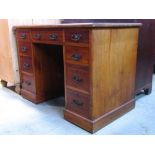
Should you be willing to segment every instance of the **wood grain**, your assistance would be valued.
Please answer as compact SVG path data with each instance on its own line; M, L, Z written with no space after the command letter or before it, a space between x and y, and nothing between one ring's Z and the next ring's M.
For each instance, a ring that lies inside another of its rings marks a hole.
M136 61L137 40L138 38L138 29L134 28L129 29L108 29L100 30L102 29L92 30L92 73L91 75L92 79L92 103L93 108L92 115L94 119L118 107L134 98L135 75Z

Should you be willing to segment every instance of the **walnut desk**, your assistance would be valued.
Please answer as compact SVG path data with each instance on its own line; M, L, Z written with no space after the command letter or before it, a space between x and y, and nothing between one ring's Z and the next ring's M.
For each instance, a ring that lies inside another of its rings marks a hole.
M137 48L138 34L141 23L84 23L82 24L65 24L45 26L16 26L14 29L16 36L18 51L18 57L20 69L21 87L21 95L25 98L35 103L39 103L49 99L65 95L65 101L64 118L69 121L92 133L119 117L133 108L135 104L134 93L136 64Z

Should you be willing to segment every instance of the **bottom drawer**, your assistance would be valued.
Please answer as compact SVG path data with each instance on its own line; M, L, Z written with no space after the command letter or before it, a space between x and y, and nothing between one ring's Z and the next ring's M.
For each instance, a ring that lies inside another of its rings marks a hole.
M82 93L76 92L78 91L73 91L69 89L67 89L66 94L67 100L66 109L67 109L80 115L85 117L89 118L90 114L90 100L89 95L87 95Z
M29 75L23 74L22 73L21 79L22 85L22 89L24 89L33 93L35 93L35 86L34 77Z

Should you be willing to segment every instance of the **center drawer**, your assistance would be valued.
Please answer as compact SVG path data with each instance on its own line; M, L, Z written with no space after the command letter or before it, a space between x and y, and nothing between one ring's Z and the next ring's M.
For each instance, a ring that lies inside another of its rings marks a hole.
M38 41L52 43L62 44L63 40L63 32L60 30L53 30L41 31L41 30L39 31L33 30L31 34L32 34L32 40L34 41Z
M46 37L47 41L51 42L52 43L56 43L54 42L58 43L62 43L63 41L63 34L61 30L57 31L59 30L55 31L47 31L46 33Z
M31 35L32 41L42 41L46 40L46 36L45 32L37 30L35 30L31 32Z
M89 92L89 72L88 67L82 67L80 66L67 64L66 67L66 82L67 86L75 87L76 88Z

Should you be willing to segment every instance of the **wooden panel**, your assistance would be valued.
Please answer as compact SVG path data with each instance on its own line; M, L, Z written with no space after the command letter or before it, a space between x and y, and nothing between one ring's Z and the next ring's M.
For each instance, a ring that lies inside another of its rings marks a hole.
M98 29L92 31L92 59L93 57L92 66L92 86L93 114L93 118L96 118L120 106L126 102L134 98L135 73L136 61L137 40L138 34L138 29L134 28L130 29L108 29L102 30Z
M67 63L82 65L88 65L89 63L89 48L80 47L72 46L65 46L65 59Z
M7 20L3 19L3 21L1 18L0 23L0 79L5 80L5 81L13 83L14 81L14 77L12 65L12 59L10 43L9 36L8 28L8 24Z
M40 94L43 98L43 100L51 99L51 98L63 96L64 94L64 72L63 59L63 55L62 46L58 46L42 44L35 44L33 45L34 53L34 61L35 71L36 87L37 93L36 95L40 96Z

